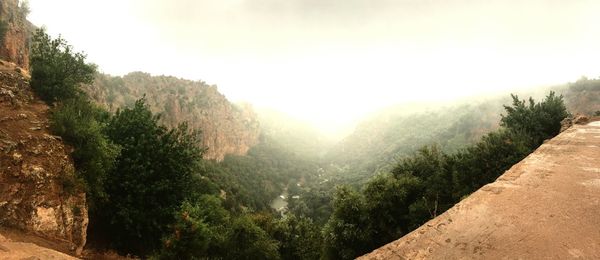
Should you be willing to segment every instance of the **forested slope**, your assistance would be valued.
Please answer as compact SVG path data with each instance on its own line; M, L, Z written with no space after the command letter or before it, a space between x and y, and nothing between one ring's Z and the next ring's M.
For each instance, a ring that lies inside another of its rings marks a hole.
M174 127L186 121L191 129L201 129L202 145L208 149L205 153L205 158L220 161L228 154L243 155L254 145L258 144L258 137L260 133L259 124L255 114L251 107L247 105L235 105L228 101L218 90L216 86L209 85L201 81L192 81L166 76L154 76L141 72L134 72L121 77L115 77L104 74L97 74L93 83L85 86L86 91L93 100L112 111L132 105L136 100L145 97L146 102L153 113L161 114L161 122L170 127Z

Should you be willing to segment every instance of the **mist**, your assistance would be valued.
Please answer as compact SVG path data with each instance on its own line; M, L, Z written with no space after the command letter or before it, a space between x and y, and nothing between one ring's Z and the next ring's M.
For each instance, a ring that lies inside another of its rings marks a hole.
M600 15L600 4L596 1L472 1L468 0L442 1L293 0L289 1L263 0L200 1L184 0L165 1L149 0L115 1L31 0L30 21L39 26L45 25L51 35L62 34L76 49L85 50L91 62L97 63L103 72L115 75L122 75L132 71L143 71L158 75L169 75L216 84L229 100L251 102L254 106L275 109L311 123L326 133L333 134L345 131L359 119L372 112L390 105L413 102L446 102L462 98L502 93L522 88L563 83L583 76L596 77L600 61Z

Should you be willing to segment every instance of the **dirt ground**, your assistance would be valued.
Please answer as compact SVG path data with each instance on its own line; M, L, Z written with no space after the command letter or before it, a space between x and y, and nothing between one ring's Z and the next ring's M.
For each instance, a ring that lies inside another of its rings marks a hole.
M359 259L600 259L600 120L584 125L575 125L541 146L533 153L506 172L493 183L486 185L446 212L405 236L362 257Z

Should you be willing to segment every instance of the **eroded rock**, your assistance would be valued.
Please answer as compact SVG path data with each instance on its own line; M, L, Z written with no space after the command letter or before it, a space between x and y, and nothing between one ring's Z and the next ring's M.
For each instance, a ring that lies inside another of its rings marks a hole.
M86 241L86 233L88 222L85 194L80 190L68 191L63 188L63 180L74 176L74 168L69 153L69 148L64 145L61 139L54 136L44 126L48 119L48 107L35 97L28 83L27 77L21 73L17 73L10 63L4 62L0 67L0 92L7 95L0 94L0 114L4 120L0 120L0 226L10 227L33 233L38 236L68 244L66 247L73 248L74 253L80 253Z

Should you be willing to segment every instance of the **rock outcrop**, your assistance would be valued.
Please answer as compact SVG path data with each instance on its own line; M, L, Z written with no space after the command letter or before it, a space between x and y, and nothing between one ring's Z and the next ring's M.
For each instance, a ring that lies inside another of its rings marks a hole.
M506 172L494 182L483 187L441 215L405 236L362 257L359 259L570 259L575 258L600 260L600 120L583 125L574 125L541 146L534 152Z
M565 118L561 121L561 127L560 132L562 132L564 131L575 124L587 124L590 120L588 116L580 114L578 114L573 117L569 117Z
M76 254L80 253L86 242L86 233L88 221L86 199L85 194L75 183L73 163L69 155L69 148L65 146L59 137L51 135L48 129L48 106L35 97L28 83L28 75L24 74L15 66L5 62L0 62L0 225L17 228L50 239L58 240L69 244Z
M28 41L34 26L26 19L26 17L28 10L19 6L19 0L2 0L0 3L0 27L5 28L0 33L5 33L0 36L0 58L14 63L28 71L29 65L29 45Z
M245 155L249 148L257 144L260 131L259 123L255 114L251 107L231 104L215 87L200 81L193 81L165 76L152 76L146 73L134 72L121 77L112 77L108 75L99 75L93 85L85 87L91 98L111 111L133 104L135 100L145 97L146 102L154 113L161 113L161 121L172 128L185 121L191 128L201 130L203 146L208 148L205 154L205 158L220 161L228 154Z

